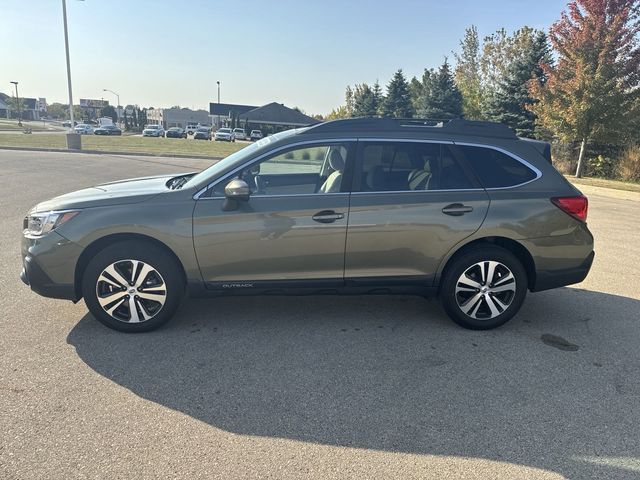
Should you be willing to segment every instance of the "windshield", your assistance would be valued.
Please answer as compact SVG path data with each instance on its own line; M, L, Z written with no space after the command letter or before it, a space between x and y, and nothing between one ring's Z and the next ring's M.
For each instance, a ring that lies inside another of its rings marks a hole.
M218 132L223 133L230 133L231 131L231 130L226 128L222 128L218 130Z
M148 129L158 129L158 125L149 125L145 128Z
M199 132L208 132L208 128L204 127L201 127L196 130Z
M182 188L189 188L197 185L208 179L211 179L228 168L236 163L242 163L243 159L248 159L253 153L269 144L281 139L287 137L296 133L296 129L292 129L272 135L249 145L217 162L208 168L193 176Z

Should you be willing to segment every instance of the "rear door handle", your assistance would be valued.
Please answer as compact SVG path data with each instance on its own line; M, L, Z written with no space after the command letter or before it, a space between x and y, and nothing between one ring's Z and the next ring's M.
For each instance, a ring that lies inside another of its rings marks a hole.
M460 203L455 203L446 206L442 209L442 213L452 216L460 216L473 211L473 207L464 205Z
M320 223L332 223L340 219L344 219L344 214L336 212L332 210L324 210L319 212L312 216L313 220Z

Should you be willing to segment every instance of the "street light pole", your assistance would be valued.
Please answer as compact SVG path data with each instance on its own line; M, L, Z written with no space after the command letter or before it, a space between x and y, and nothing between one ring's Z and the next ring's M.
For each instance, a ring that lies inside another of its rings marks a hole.
M217 96L218 106L220 103L220 81L217 81ZM220 128L220 115L218 112L218 128Z
M109 89L103 89L104 92L109 92L113 94L117 97L117 112L118 122L120 122L120 109L121 107L120 102L120 98L118 93Z
M67 21L66 4L66 0L62 0L63 15L64 31L65 45L68 86L69 107L70 117L70 131L73 132L75 126L74 122L73 103L72 88L71 75L70 62L69 51L68 32Z
M11 81L10 83L14 84L15 88L16 104L17 104L18 114L18 126L22 127L21 116L21 103L19 99L18 90L18 82L16 81Z

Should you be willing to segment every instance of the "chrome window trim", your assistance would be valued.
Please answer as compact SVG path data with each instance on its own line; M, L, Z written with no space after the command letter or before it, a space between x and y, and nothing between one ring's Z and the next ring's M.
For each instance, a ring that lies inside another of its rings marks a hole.
M197 191L193 196L193 200L199 200L204 193L209 189L215 186L219 183L243 169L248 167L258 162L268 156L289 148L303 145L324 144L329 144L345 142L354 142L358 140L355 138L340 138L336 139L306 140L292 143L275 148L266 152L234 169L206 185L206 186ZM224 198L226 197L204 197L203 200ZM309 195L318 195L317 193L315 194L304 194L282 195L280 196ZM334 192L334 194L339 194L343 193L347 194L351 192ZM262 195L259 197L267 197L266 195Z
M397 191L399 190L389 191L367 191L351 192L352 195L373 194L427 194L434 193L457 192L483 192L487 190L483 188L471 188L469 189L454 189L422 190L405 190Z
M293 194L281 194L259 195L251 196L251 198L271 198L294 197L312 197L333 196L340 195L349 196L353 193L347 192L328 192L324 193L321 192L317 193ZM215 197L208 197L202 199L204 200L223 200L227 198L223 196L217 196Z

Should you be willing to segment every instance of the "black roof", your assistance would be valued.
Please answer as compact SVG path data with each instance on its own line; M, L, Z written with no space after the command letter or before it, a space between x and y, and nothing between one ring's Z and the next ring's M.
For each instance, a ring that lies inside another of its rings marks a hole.
M210 103L209 111L211 115L217 115L226 116L230 114L230 112L238 115L257 108L259 107L255 106L237 104L215 103Z
M319 122L317 119L310 117L295 109L288 108L281 103L273 102L263 106L249 111L240 115L239 119L254 123L275 124L291 126L305 126L315 124Z
M517 139L515 132L504 124L482 121L474 121L462 119L442 120L418 119L408 119L365 117L337 120L321 123L308 129L304 133L343 132L347 131L360 132L406 132L410 130L435 133L467 135L500 138Z

